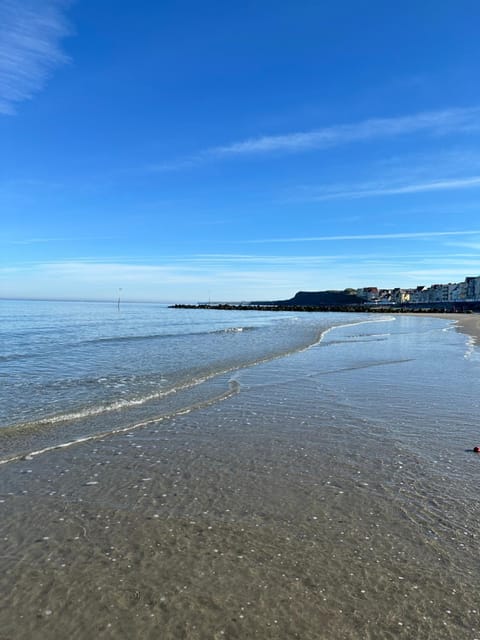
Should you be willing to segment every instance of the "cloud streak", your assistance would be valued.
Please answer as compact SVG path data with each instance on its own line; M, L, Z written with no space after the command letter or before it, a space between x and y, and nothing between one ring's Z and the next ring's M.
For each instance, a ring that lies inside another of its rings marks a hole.
M212 147L174 161L149 166L147 170L156 171L177 170L196 166L208 161L230 158L236 158L267 155L300 153L315 150L320 150L352 144L416 134L443 135L476 132L480 132L480 107L453 108L390 118L373 118L350 124L339 124L313 130L276 135L259 136L221 146Z
M67 0L0 0L0 114L14 114L16 104L30 99L45 86L54 69L69 60L61 48L61 40L69 33L64 13L68 4Z
M281 238L258 239L247 241L250 244L278 243L305 242L353 241L377 240L392 239L419 239L423 238L425 239L443 237L480 235L480 229L478 230L432 231L418 232L405 232L395 233L373 234L342 235L322 236L297 237Z
M336 189L331 187L299 199L309 201L320 201L340 199L358 199L372 197L378 197L392 195L413 194L417 193L450 190L459 190L480 188L480 176L473 176L472 177L436 180L432 181L415 183L405 185L389 186L382 184L372 186L372 183L340 188Z
M479 130L480 126L480 108L462 108L437 111L425 112L408 116L393 118L375 118L352 124L340 125L303 132L272 136L264 136L210 149L207 153L214 156L234 156L278 152L298 152L313 149L319 149L382 138L419 133L446 134L452 132Z
M119 286L123 288L123 298L134 300L167 300L171 301L207 299L211 293L212 299L221 300L277 299L290 297L297 289L312 290L363 286L374 283L378 286L413 286L435 281L462 281L465 275L477 273L478 261L472 257L436 251L433 255L420 254L416 256L393 255L389 252L356 255L346 252L342 255L326 256L319 263L316 256L290 256L286 262L281 255L266 256L257 261L257 256L228 254L166 257L162 264L131 263L108 259L55 261L49 262L26 263L0 268L0 297L50 297L71 298L73 291L76 298L109 300L116 300Z

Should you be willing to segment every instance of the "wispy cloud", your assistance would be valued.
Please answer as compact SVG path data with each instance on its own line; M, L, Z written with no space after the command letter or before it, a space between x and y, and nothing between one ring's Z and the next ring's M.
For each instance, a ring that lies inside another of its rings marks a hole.
M331 127L282 135L258 137L235 143L210 149L209 154L221 156L228 155L236 155L282 151L296 152L311 149L318 149L364 141L373 139L425 132L437 134L443 134L455 131L463 131L480 130L480 108L466 108L427 112L395 118L375 118L352 124L336 125Z
M87 236L83 237L79 236L67 236L63 237L37 237L15 238L8 239L4 238L0 238L0 245L31 245L46 244L73 243L73 242L77 243L80 241L85 241L89 242L102 240L109 241L119 239L115 236Z
M224 145L208 148L190 156L173 161L149 166L152 171L172 170L190 167L214 159L285 153L297 153L313 150L319 150L356 143L415 134L445 135L455 133L480 132L480 107L453 108L390 118L373 118L350 124L341 124L305 131L274 135L258 136Z
M443 231L408 232L373 234L340 235L322 236L294 237L280 238L258 239L246 241L251 244L278 243L332 241L358 241L373 240L396 239L423 239L442 237L465 236L480 235L480 229L478 230L465 230Z
M280 255L260 256L245 254L219 254L188 256L165 256L162 263L130 262L105 258L26 263L0 268L0 297L71 297L97 299L117 299L118 288L122 286L124 299L151 300L194 300L211 298L215 300L230 300L277 299L290 297L297 289L312 290L361 286L374 283L378 286L413 286L439 281L462 281L465 275L478 273L478 260L471 256L462 254L448 254L434 246L434 253L429 254L424 251L415 255L393 254L389 251L354 254L350 251L335 255L324 255L320 261L317 256L284 256Z
M27 100L43 88L54 69L68 60L61 48L61 40L69 33L64 13L69 3L67 0L0 0L0 114L13 114L17 103Z
M349 185L332 186L321 189L315 189L309 188L305 189L306 195L298 197L299 200L308 201L321 201L339 199L356 199L394 195L451 190L459 190L480 188L480 176L472 176L470 177L436 180L423 182L419 182L394 186L385 184L375 183L368 183Z
M458 247L466 249L469 249L475 252L480 252L480 237L475 241L476 240L464 242L450 242L449 241L448 246L454 247ZM480 269L480 264L479 267Z

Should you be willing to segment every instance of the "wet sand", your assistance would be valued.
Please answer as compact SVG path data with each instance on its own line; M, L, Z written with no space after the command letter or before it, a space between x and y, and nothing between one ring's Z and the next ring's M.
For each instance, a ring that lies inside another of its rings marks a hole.
M348 444L337 431L327 442L313 423L293 426L260 419L244 406L243 415L215 428L215 410L209 408L178 420L161 433L153 429L80 447L73 453L60 452L8 468L2 514L2 557L0 631L1 640L115 638L205 639L210 638L326 638L467 638L479 620L475 612L479 585L474 567L459 565L447 553L445 541L454 535L467 556L475 557L477 540L463 533L472 529L466 518L460 532L435 518L421 524L429 534L417 536L415 517L403 504L402 487L405 477L395 455L385 470L395 486L396 500L363 465L364 450L358 445L348 460L343 456ZM422 494L432 500L432 487L419 476L416 481ZM457 575L472 567L473 576L463 576L460 589ZM382 447L369 437L362 447ZM298 409L291 412L295 422L301 419ZM379 451L378 462L389 458Z
M438 459L427 464L413 451L390 437L384 418L370 420L329 404L329 387L322 388L303 366L312 353L301 355L289 381L270 386L267 404L264 376L286 371L293 358L245 371L246 383L241 394L163 423L10 464L1 469L1 505L0 640L83 640L89 638L192 640L240 638L323 640L372 638L473 639L479 636L478 506L463 502L464 476L457 481L436 467ZM477 460L460 449L450 465L470 463L472 475L478 471ZM385 376L378 367L371 369L371 401ZM344 371L338 372L338 384L347 385ZM347 395L355 391L355 385L341 389Z
M476 313L472 314L461 314L461 318L451 318L457 320L457 324L458 330L471 336L474 340L476 345L480 344L480 314ZM452 314L450 315L454 316L457 314Z

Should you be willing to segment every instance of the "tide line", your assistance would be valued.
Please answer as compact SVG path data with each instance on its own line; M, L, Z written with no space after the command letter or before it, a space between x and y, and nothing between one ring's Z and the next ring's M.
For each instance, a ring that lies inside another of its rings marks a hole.
M107 431L79 438L66 442L45 447L31 452L18 454L9 458L0 460L0 465L6 464L21 460L30 460L41 455L57 450L64 449L80 444L97 440L119 434L133 431L148 426L153 425L172 418L190 413L191 411L207 407L227 399L237 394L240 390L240 383L235 380L229 380L229 389L225 392L213 398L182 408L170 413L159 416L124 427L121 427Z

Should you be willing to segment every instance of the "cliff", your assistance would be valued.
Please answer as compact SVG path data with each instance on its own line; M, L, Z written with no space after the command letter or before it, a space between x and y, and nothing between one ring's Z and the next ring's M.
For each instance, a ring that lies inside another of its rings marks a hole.
M363 305L366 301L354 294L343 291L326 291L312 292L298 291L292 299L279 301L261 302L252 302L253 305L272 305L285 307L292 306L309 306L320 307L324 306Z

